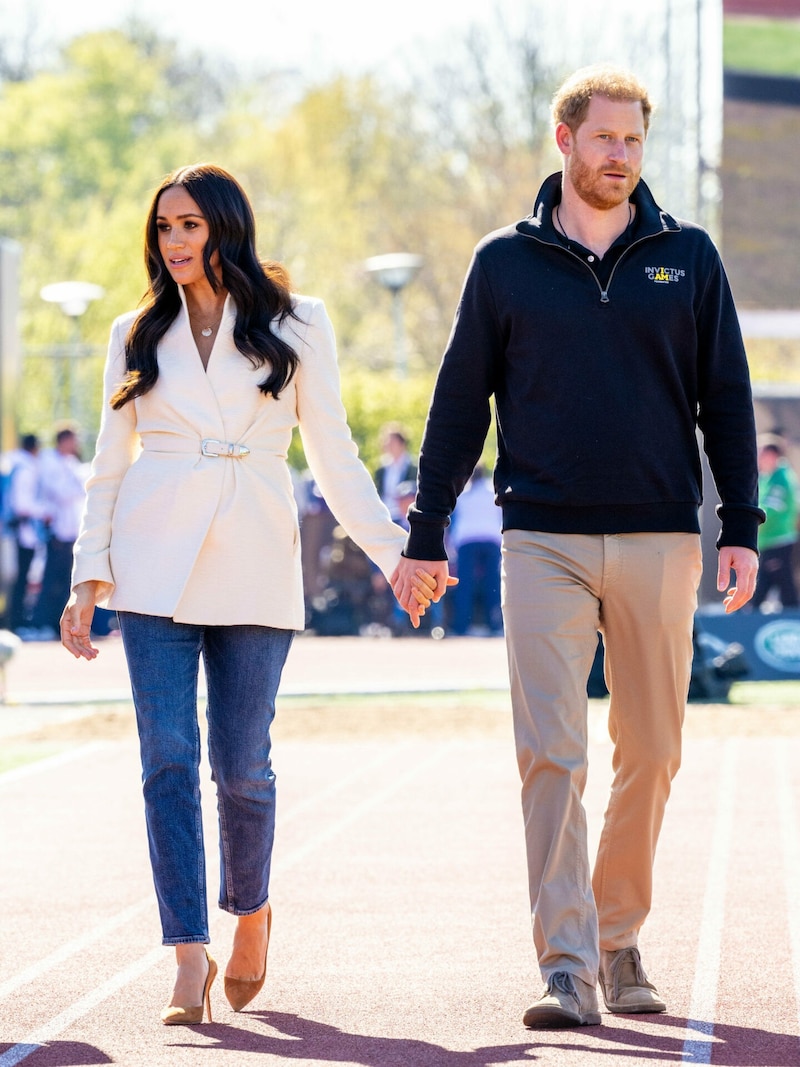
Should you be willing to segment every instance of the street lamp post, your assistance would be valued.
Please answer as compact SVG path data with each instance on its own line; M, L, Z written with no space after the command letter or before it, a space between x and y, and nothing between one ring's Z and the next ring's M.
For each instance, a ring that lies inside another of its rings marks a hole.
M424 261L422 256L408 253L392 253L368 258L365 263L365 270L373 276L378 283L391 292L395 347L395 373L398 378L405 378L407 370L407 352L403 318L402 291L422 267Z
M92 301L100 299L105 295L105 291L101 286L81 281L67 281L46 285L40 291L40 297L46 302L58 304L61 310L71 321L71 339L69 363L69 399L70 417L73 422L81 421L77 418L78 413L76 371L77 362L80 356L81 340L80 319Z

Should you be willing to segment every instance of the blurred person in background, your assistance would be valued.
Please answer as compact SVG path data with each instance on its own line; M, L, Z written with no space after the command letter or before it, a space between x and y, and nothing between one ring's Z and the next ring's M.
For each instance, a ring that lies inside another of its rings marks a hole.
M402 426L396 423L391 423L384 426L381 431L382 453L381 462L375 473L375 483L380 496L390 513L393 520L407 527L405 510L403 500L407 483L415 481L417 470L416 464L408 449L409 443L408 435Z
M77 538L86 495L85 484L89 469L80 457L78 433L72 428L62 428L56 434L54 448L42 453L40 469L40 502L47 525L46 553L40 591L33 610L31 622L32 630L31 639L42 640L58 639L61 613L69 596L74 544Z
M7 627L24 638L32 637L32 632L27 601L30 574L35 555L43 546L43 529L42 520L45 514L41 499L40 480L40 442L35 434L26 434L20 440L20 448L9 459L8 481L5 492L6 502L6 524L13 537L16 557L16 571L13 585L11 589L7 623Z
M455 635L465 635L469 633L499 635L503 633L500 590L501 552L501 513L495 502L493 487L482 464L478 464L457 502L449 532L449 543L454 554L459 582L453 593L453 615L452 630ZM480 627L476 628L475 618L480 618Z
M384 425L380 430L381 460L375 472L374 480L380 496L395 522L407 529L406 512L415 495L417 466L409 450L409 436L404 427L395 421ZM372 628L367 628L368 632L389 632L399 637L410 633L408 616L396 601L390 589L386 589L376 571L373 575ZM439 627L442 613L438 605L431 604L427 625Z
M766 520L759 529L758 538L760 561L758 580L752 606L758 609L774 589L781 606L788 608L798 608L798 595L793 566L794 553L799 534L798 527L798 479L787 458L785 444L780 436L772 434L759 437L758 463L759 467L759 501L766 514Z

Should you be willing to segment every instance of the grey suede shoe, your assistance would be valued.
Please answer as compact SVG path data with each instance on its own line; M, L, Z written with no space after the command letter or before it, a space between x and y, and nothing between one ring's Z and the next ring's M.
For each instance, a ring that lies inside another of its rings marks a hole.
M552 974L549 978L546 989L541 998L524 1013L523 1021L525 1026L532 1029L557 1029L580 1026L600 1024L601 1018L598 1008L596 989L578 977L564 971L560 971Z
M666 1005L659 995L655 987L648 979L643 969L638 948L633 946L615 951L600 950L600 984L606 1006L611 1013L659 1013L666 1011Z

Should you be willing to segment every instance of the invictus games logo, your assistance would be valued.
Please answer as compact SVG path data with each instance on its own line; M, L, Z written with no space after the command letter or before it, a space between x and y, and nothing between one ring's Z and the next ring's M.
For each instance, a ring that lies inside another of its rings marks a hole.
M647 278L654 283L667 284L678 281L685 276L685 270L671 267L657 266L644 267Z
M755 651L765 664L779 671L800 674L800 623L792 621L776 621L761 627L756 633L754 643Z

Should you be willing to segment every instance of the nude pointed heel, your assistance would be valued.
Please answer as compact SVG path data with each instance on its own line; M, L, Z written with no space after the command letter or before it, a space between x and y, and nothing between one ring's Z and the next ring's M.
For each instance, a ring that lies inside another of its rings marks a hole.
M263 987L265 981L267 965L267 958L271 927L272 914L270 906L267 902L267 947L265 951L264 966L260 978L252 980L233 978L225 976L224 981L224 992L234 1012L239 1012L256 997Z
M217 962L206 952L209 967L204 987L201 1005L191 1007L169 1006L164 1009L161 1014L161 1019L164 1025L193 1025L203 1023L204 1014L207 1014L209 1023L213 1021L211 1009L210 994L211 987L218 973Z

